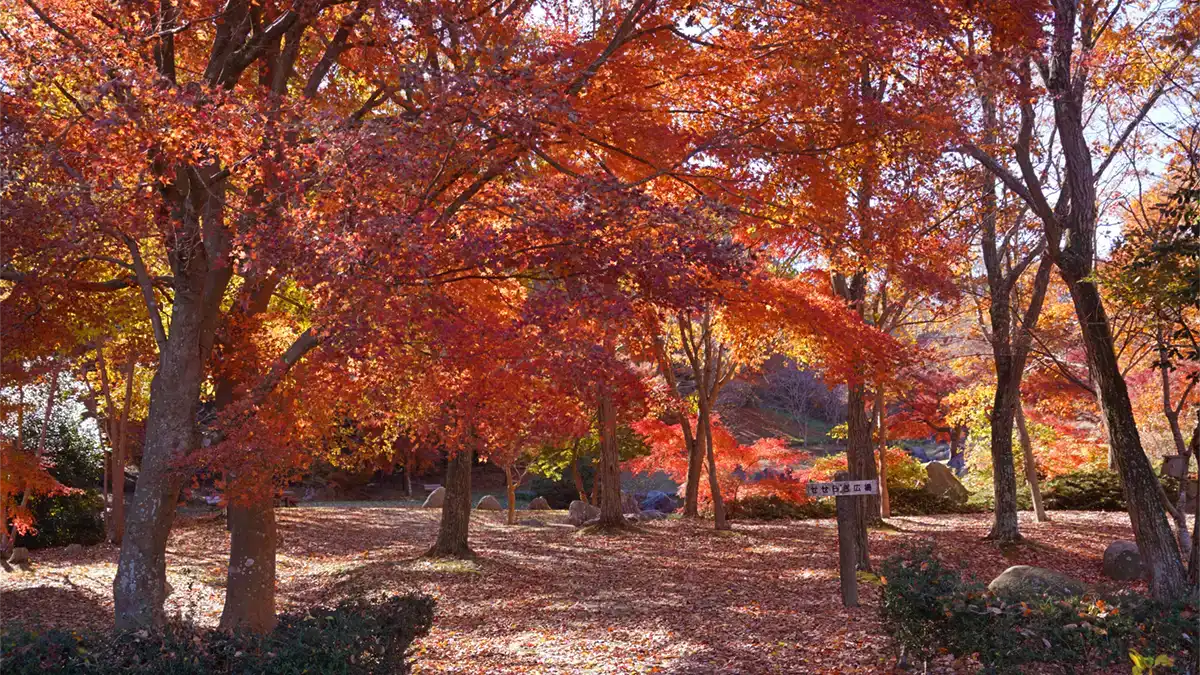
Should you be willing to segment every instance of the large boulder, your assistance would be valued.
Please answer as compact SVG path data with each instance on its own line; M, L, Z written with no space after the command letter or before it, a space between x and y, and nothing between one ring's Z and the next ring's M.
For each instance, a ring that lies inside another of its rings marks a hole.
M15 565L29 562L30 556L28 548L22 547L13 547L8 563Z
M1136 580L1144 577L1146 572L1136 543L1125 540L1116 540L1107 547L1104 553L1102 566L1104 575L1115 580Z
M654 510L645 510L635 516L636 520L642 521L659 520L667 518L667 514L663 512Z
M1034 600L1044 596L1057 597L1065 597L1082 595L1086 589L1083 583L1064 574L1048 569L1023 565L1009 567L988 585L988 589L999 596L1020 600Z
M675 510L676 506L673 499L663 491L650 491L642 502L641 507L642 511L653 511L666 514L671 513Z
M630 493L622 492L621 499L621 510L623 514L635 514L640 512L639 504L635 496Z
M573 500L568 507L568 522L578 527L583 525L588 521L599 517L601 511L598 507L591 505L579 500Z
M542 496L538 496L530 502L528 509L531 510L551 510L551 507L547 500Z
M499 501L493 495L486 495L480 499L476 506L476 510L495 511L504 510Z
M82 554L83 552L83 546L77 543L73 543L68 545L65 549L65 553L72 556Z
M965 503L969 497L969 493L962 484L952 470L940 462L934 461L925 465L926 472L928 478L923 491L935 496L944 496L957 503Z
M423 508L442 508L445 497L445 488L439 486L431 492L423 504Z

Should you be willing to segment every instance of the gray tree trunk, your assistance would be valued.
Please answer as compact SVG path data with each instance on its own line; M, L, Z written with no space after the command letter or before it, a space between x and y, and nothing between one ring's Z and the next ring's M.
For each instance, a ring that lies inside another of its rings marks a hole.
M469 526L471 510L471 472L474 453L468 449L460 449L448 458L445 482L445 498L443 502L441 518L437 540L431 549L426 553L426 557L441 558L471 559L475 555L468 545Z

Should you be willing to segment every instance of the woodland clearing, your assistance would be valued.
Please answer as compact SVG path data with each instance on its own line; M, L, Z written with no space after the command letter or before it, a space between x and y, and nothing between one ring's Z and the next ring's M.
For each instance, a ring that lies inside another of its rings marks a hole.
M863 583L860 608L844 610L837 601L836 532L833 520L735 522L733 532L716 532L704 521L671 520L654 522L624 536L590 536L564 525L565 511L536 513L547 527L507 526L501 513L473 513L470 534L477 561L431 562L419 558L437 533L438 512L409 507L340 507L278 509L281 543L278 556L278 602L281 611L373 591L421 589L438 598L433 632L418 643L414 666L417 673L891 673L897 655L879 620L874 589ZM912 544L931 539L945 561L970 561L966 571L986 581L1010 565L1025 564L1054 568L1094 585L1103 584L1100 563L1107 542L1132 536L1125 513L1055 512L1050 523L1037 523L1029 512L1020 513L1026 542L1002 548L982 541L992 523L989 514L890 518L893 528L870 532L874 564ZM5 622L33 622L73 629L112 627L112 588L118 550L107 543L68 557L63 548L36 551L31 565L0 575L0 596ZM174 590L166 602L168 614L215 627L219 619L224 591L228 535L221 520L212 516L183 518L173 531L168 548L168 578Z

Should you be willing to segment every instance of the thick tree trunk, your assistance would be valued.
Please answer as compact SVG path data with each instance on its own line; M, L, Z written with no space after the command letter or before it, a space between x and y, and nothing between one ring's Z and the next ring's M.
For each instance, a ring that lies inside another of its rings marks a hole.
M471 474L473 459L473 450L461 449L451 455L447 463L447 471L445 481L445 496L437 540L431 549L426 553L426 557L467 559L475 557L468 543L469 525L471 510Z
M275 586L277 534L274 510L273 487L269 482L245 486L236 486L235 493L228 505L228 524L232 535L226 591L226 600L220 623L222 630L243 629L261 633L269 632L276 624L275 601Z
M600 468L597 483L601 488L599 525L609 527L620 527L626 525L621 509L621 500L619 454L617 435L616 414L610 392L602 385L598 410L598 426L600 438Z
M887 482L887 468L886 464L887 444L887 432L885 418L886 411L885 406L884 391L881 386L876 390L875 399L875 415L878 440L879 470L880 504L881 518L890 518L890 497Z
M1116 357L1110 326L1098 289L1094 282L1070 275L1059 266L1070 290L1080 324L1087 354L1123 486L1137 545L1149 575L1151 592L1156 599L1171 600L1181 598L1185 588L1185 572L1175 538L1165 516L1164 505L1159 495L1158 482L1148 458L1142 448L1127 388Z
M1023 454L1026 478L1031 490L1031 495L1037 522L1048 522L1049 519L1044 508L1037 469L1030 436L1028 430L1021 402L1018 400L1016 411L1016 417L1017 427Z
M505 466L506 487L507 509L507 524L512 525L516 525L515 496L516 485L515 483L512 468Z
M849 473L852 480L866 480L878 478L873 449L871 424L866 409L866 399L865 386L860 383L849 386L848 392L848 448L847 453ZM868 525L879 524L880 518L878 497L858 497L854 501L857 516L855 524L856 551L858 555L858 569L863 570L871 570L868 542Z
M708 464L708 473L714 513L715 530L730 530L731 526L727 520L723 498L720 487L712 437L711 414L709 407L709 402L702 400L699 418L698 431L703 433L705 440L705 445Z
M997 357L997 383L990 420L991 436L991 454L993 465L994 509L993 526L987 538L999 542L1012 542L1022 539L1018 526L1015 463L1013 449L1013 438L1015 411L1018 393L1011 378L1011 370L1008 360Z

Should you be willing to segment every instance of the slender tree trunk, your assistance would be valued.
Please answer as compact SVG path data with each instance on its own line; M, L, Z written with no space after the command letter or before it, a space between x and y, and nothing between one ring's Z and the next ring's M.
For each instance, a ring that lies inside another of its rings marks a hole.
M1060 263L1060 271L1070 290L1080 324L1086 350L1110 440L1122 481L1137 545L1149 575L1152 595L1157 599L1172 600L1182 596L1185 588L1185 572L1175 537L1165 517L1164 505L1159 495L1158 482L1148 458L1142 448L1127 388L1116 357L1110 324L1095 282L1069 275Z
M684 431L689 460L687 478L685 489L684 517L699 517L699 486L702 473L705 455L705 449L698 433L693 436L688 418L685 414L680 422Z
M131 354L125 370L125 394L119 426L112 473L113 478L111 518L108 533L110 543L120 545L123 538L125 526L125 470L127 462L128 425L130 409L132 403L133 383L136 370L136 362Z
M885 415L885 394L881 385L876 391L875 400L875 415L878 438L880 503L881 517L886 518L891 517L890 508L890 497L887 482L887 433Z
M850 476L852 480L866 480L878 478L873 450L871 425L866 409L865 385L860 383L851 385L848 389L848 448L847 453ZM856 551L858 555L858 568L865 571L871 569L868 544L868 526L880 522L878 497L859 497L854 500L857 516L855 524Z
M232 482L234 489L227 508L231 542L226 591L226 600L220 623L222 630L243 629L261 633L269 632L276 626L275 587L277 534L273 500L274 494L270 481L239 485L235 477Z
M571 469L573 481L580 500L586 503L588 502L588 495L579 469L578 446L577 440L572 450Z
M600 439L600 469L597 483L601 488L599 525L607 527L621 527L626 524L621 510L621 500L619 454L617 439L616 415L610 391L602 384L598 409L598 424Z
M404 471L404 486L406 495L410 500L413 496L413 483L412 479L416 461L416 447L410 446L406 451Z
M1019 437L1022 448L1026 477L1030 487L1032 500L1037 521L1048 523L1049 519L1044 508L1037 469L1031 441L1021 403L1018 399L1016 410L1016 420Z
M1015 397L1007 367L1002 371L998 371L998 380L991 416L991 453L993 462L994 516L993 526L987 538L999 542L1012 542L1022 539L1018 526L1016 488L1015 459L1013 451Z
M724 502L720 487L712 437L710 402L702 398L700 408L698 431L702 430L705 440L705 445L708 464L709 481L714 513L715 530L730 530L731 526L726 517Z
M1185 467L1180 484L1180 490L1175 507L1171 508L1165 491L1162 496L1168 511L1174 520L1180 551L1185 554L1192 549L1186 515L1186 499L1185 488L1187 476L1187 468L1190 464L1189 449L1184 440L1178 414L1173 405L1170 375L1171 366L1169 348L1166 341L1164 327L1160 324L1156 332L1156 337L1159 356L1158 364L1162 389L1162 404L1164 416L1167 420L1176 449L1176 454L1182 457ZM1183 396L1185 400L1189 391L1185 390Z
M52 374L38 442L35 452L35 460L40 460L44 453L48 437L51 420L57 397L60 375L63 363L59 361L55 366ZM21 509L27 508L31 495L30 490L22 488ZM8 535L10 545L14 543L16 538L16 527L14 523Z
M504 468L506 480L507 518L507 524L512 525L516 525L515 500L515 492L516 486L514 480L512 467L506 466Z
M471 510L471 472L474 452L470 449L461 449L452 454L447 463L447 471L445 481L445 498L443 502L441 518L437 540L431 549L426 553L426 557L469 559L475 556L468 543L469 525Z

